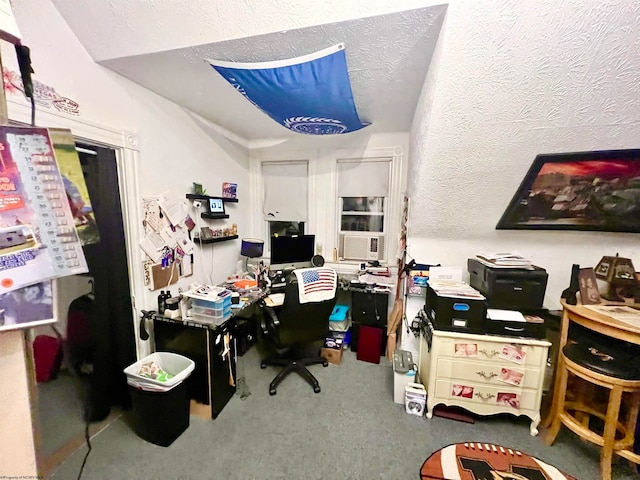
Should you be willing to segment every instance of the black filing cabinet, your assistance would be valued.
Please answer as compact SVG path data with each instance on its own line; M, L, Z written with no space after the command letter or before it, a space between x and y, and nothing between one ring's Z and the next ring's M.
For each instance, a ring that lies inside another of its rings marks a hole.
M351 290L352 299L351 314L352 324L351 351L357 351L360 327L363 326L370 326L382 329L382 339L380 348L381 356L385 354L387 338L388 297L388 292L375 292L368 290Z
M187 393L190 398L207 407L205 411L210 411L211 418L216 418L236 391L236 366L235 362L236 354L235 339L231 330L231 320L220 326L208 326L172 320L164 317L155 317L154 322L154 331L156 351L165 351L184 355L195 362L195 369L187 379ZM229 351L225 353L224 337L229 334Z
M386 327L387 323L388 299L388 293L384 292L360 291L352 291L352 310L351 314L352 321L364 325L379 326Z

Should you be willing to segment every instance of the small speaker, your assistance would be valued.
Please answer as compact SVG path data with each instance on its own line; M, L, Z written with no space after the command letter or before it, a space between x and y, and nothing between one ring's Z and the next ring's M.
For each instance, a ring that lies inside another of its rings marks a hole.
M312 266L317 267L321 267L324 265L325 261L323 256L321 255L314 255L311 260Z

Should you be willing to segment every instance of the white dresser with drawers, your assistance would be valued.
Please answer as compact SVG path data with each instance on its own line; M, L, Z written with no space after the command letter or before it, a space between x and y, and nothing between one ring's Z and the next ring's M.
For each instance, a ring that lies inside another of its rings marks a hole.
M545 371L550 343L544 340L453 332L434 329L429 321L421 333L419 359L419 375L427 391L427 418L432 418L434 406L441 404L460 407L479 415L490 415L500 413L509 413L515 415L525 415L531 419L530 435L537 436Z

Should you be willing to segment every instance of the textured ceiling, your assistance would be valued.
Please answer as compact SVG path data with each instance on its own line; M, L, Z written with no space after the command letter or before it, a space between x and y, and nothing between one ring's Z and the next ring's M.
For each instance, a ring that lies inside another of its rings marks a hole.
M76 5L76 9L66 8L68 3L61 0L54 2L71 27L80 30L77 34L81 42L100 64L200 115L248 141L269 138L300 137L276 123L242 97L206 63L204 59L256 62L285 59L314 52L339 43L344 43L355 102L361 120L373 124L364 130L368 133L410 130L416 106L446 11L446 5L433 6L241 38L178 48L163 49L172 43L165 38L158 42L159 48L154 51L148 44L149 39L140 43L139 51L151 52L117 57L114 51L107 51L103 41L116 29L134 37L141 34L132 29L110 28L109 22L123 21L117 14L119 9L126 10L121 2L109 2L111 15L97 25L103 33L86 34L86 23L78 24L78 9L90 11L92 1ZM154 2L135 2L139 8L145 4L152 14ZM193 25L194 32L203 29L203 25ZM178 44L186 39L179 36ZM123 49L130 53L137 49Z

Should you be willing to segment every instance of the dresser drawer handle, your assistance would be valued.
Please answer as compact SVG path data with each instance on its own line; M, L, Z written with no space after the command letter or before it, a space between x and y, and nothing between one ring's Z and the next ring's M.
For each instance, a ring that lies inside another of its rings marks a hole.
M475 395L484 401L488 400L495 397L496 395L491 393L485 394L484 394L480 392L476 392Z
M495 350L491 350L489 353L486 349L480 349L479 352L486 356L490 358L495 357L495 356L500 354L500 352Z
M480 371L475 373L485 379L490 380L493 378L498 376L498 374L494 372L489 373L491 374L486 374L484 371Z

